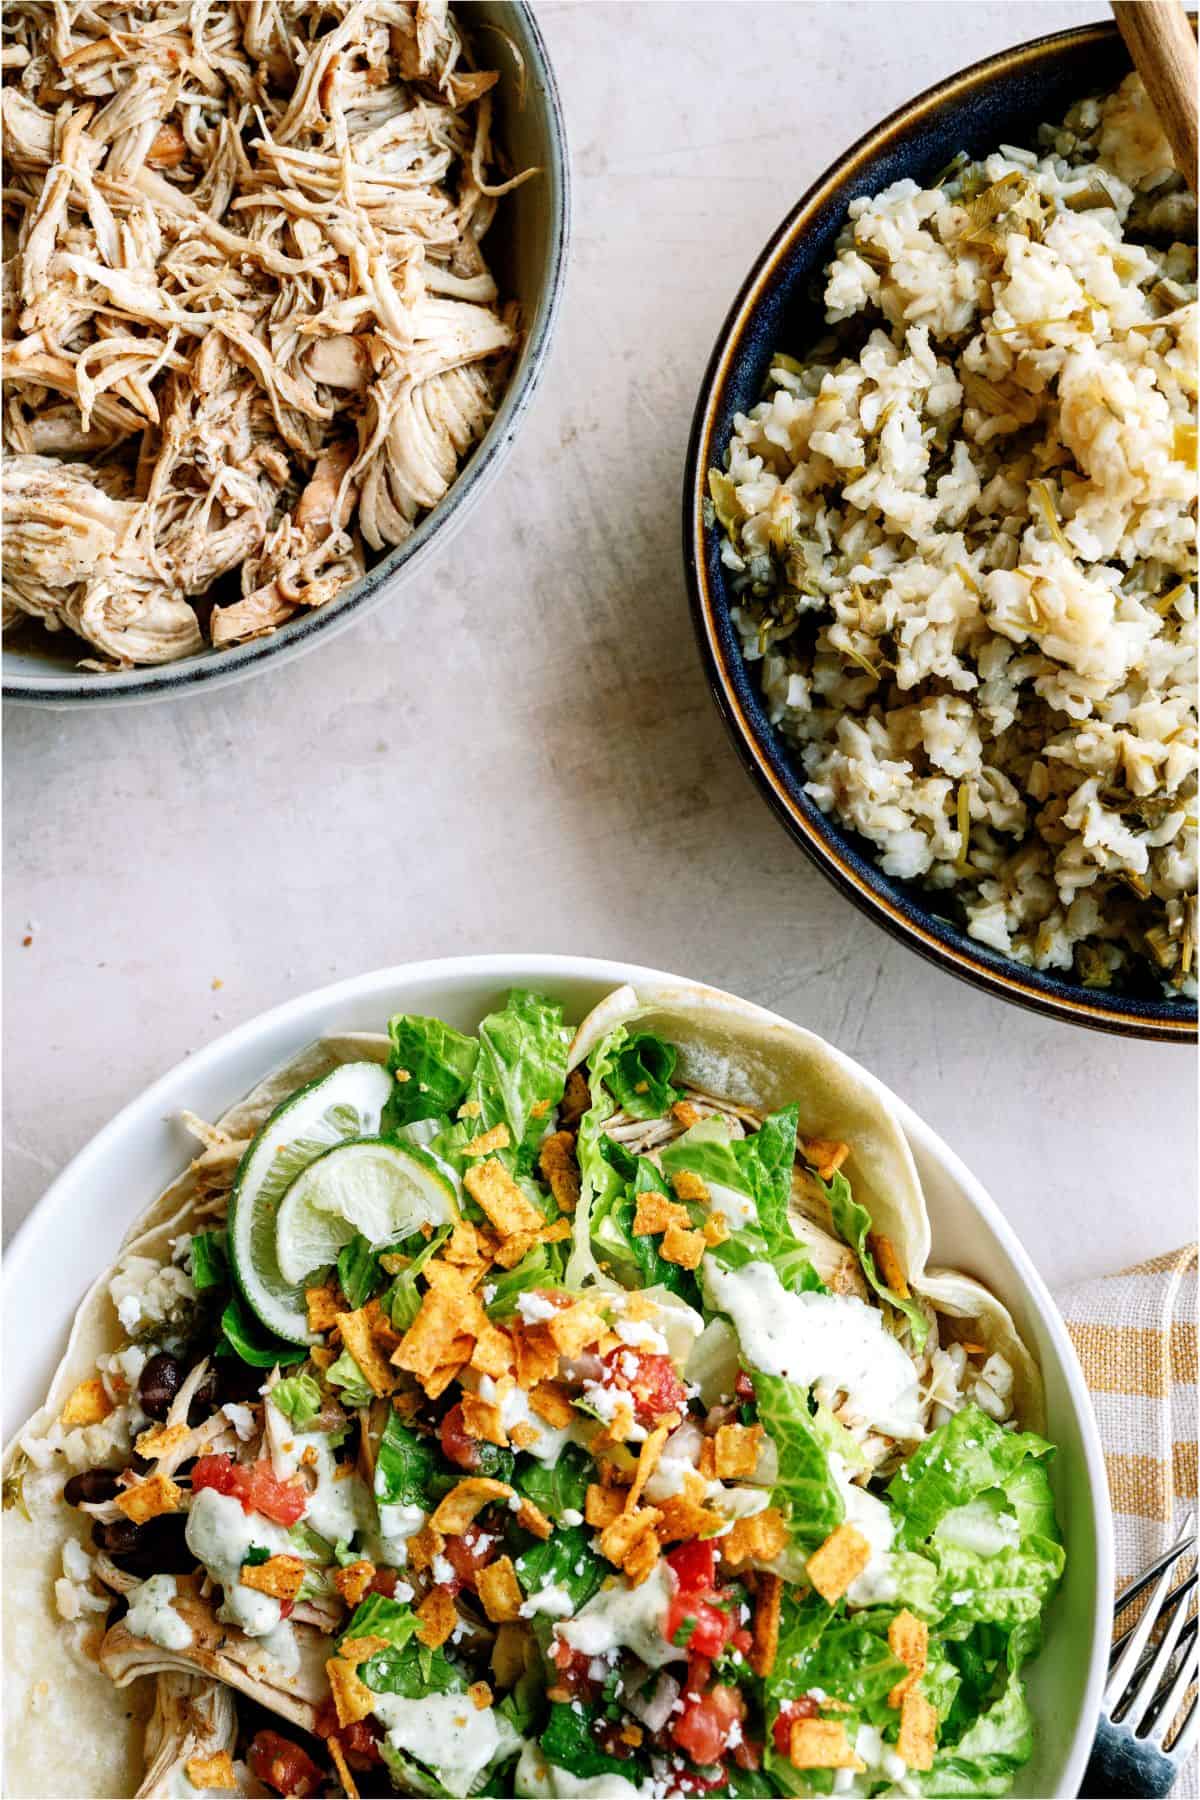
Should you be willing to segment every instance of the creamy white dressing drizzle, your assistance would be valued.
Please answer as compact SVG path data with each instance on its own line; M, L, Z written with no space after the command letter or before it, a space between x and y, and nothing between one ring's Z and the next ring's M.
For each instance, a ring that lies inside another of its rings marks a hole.
M389 1743L403 1755L410 1756L434 1770L452 1792L467 1793L480 1773L503 1751L515 1750L519 1741L505 1720L499 1719L491 1707L477 1709L468 1694L432 1694L410 1699L393 1694L375 1694L373 1710L385 1727Z
M150 1577L129 1592L129 1606L124 1623L133 1636L151 1641L164 1649L180 1651L189 1647L193 1641L193 1633L187 1622L175 1609L172 1603L178 1592L176 1576L160 1573Z
M286 1530L259 1514L247 1514L238 1499L206 1487L193 1496L185 1534L188 1547L225 1591L218 1617L241 1628L249 1637L264 1638L281 1623L281 1603L275 1598L242 1585L239 1574L252 1546L264 1547L272 1554L297 1554Z
M559 1631L571 1648L590 1656L600 1656L617 1647L629 1647L647 1666L660 1667L673 1660L685 1660L685 1652L671 1645L662 1634L672 1594L672 1578L666 1565L660 1562L646 1581L634 1589L618 1578L602 1589Z

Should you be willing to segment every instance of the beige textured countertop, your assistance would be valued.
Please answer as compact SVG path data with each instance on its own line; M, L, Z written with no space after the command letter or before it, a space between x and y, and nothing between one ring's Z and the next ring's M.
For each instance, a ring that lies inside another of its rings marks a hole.
M713 338L741 278L773 226L826 163L879 117L938 77L1008 43L1099 15L1097 4L588 4L538 6L562 87L575 154L574 257L558 344L522 436L500 480L426 577L312 656L211 697L89 716L10 709L6 722L7 1223L11 1231L59 1169L122 1104L171 1063L264 1008L339 976L418 956L526 947L623 956L704 977L783 1011L859 1057L926 1116L992 1189L1052 1284L1171 1248L1194 1230L1193 1056L1183 1047L1121 1042L1015 1011L931 969L856 913L794 849L745 778L708 698L689 624L679 554L679 485L691 408Z

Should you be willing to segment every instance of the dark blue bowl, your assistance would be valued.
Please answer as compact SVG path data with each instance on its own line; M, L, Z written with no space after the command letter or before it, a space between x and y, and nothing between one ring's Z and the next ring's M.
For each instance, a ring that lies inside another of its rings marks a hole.
M974 65L923 93L862 138L819 179L779 227L748 277L724 324L705 375L691 432L684 486L684 551L694 622L717 706L750 773L795 840L840 889L887 930L938 965L1002 998L1058 1018L1130 1036L1195 1040L1197 1016L1192 1002L1166 999L1148 975L1144 990L1111 994L1023 966L975 942L932 909L936 901L925 889L882 875L872 846L823 815L803 790L803 776L768 716L755 671L745 663L730 612L732 597L720 559L720 530L703 522L707 470L723 464L736 413L749 411L761 397L775 351L801 352L824 332L817 282L853 199L874 194L904 176L928 182L960 151L977 158L1004 142L1033 147L1039 123L1061 117L1078 98L1110 89L1130 71L1130 60L1114 24L1098 24L1035 40Z

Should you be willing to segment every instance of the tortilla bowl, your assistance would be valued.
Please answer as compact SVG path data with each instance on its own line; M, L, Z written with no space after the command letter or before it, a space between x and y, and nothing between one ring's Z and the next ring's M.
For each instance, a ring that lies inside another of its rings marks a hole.
M164 1076L111 1122L58 1178L12 1244L4 1274L6 1381L4 1426L6 1439L43 1403L88 1286L114 1262L117 1248L132 1226L161 1232L170 1228L170 1204L146 1213L152 1198L177 1182L191 1155L179 1115L184 1110L219 1119L283 1063L290 1063L318 1038L379 1030L393 1011L432 1013L468 1030L516 984L549 993L576 1022L623 983L633 987L635 1007L687 1006L719 1037L724 1010L734 1008L764 1039L804 1039L788 1022L716 990L631 965L572 957L510 954L427 962L374 972L294 1000L229 1034ZM1067 1334L1040 1279L992 1200L947 1146L902 1102L850 1060L824 1049L824 1065L851 1090L872 1096L898 1120L892 1178L909 1165L923 1188L931 1227L926 1287L944 1265L985 1283L1041 1365L1048 1434L1059 1447L1052 1478L1069 1557L1064 1583L1048 1614L1046 1650L1030 1671L1030 1698L1039 1726L1034 1757L1019 1775L1013 1792L1024 1796L1077 1792L1093 1736L1106 1665L1112 1570L1111 1524L1101 1448L1085 1385ZM37 1702L31 1688L54 1675L45 1655L26 1672L29 1695L10 1691L10 1706ZM10 1640L8 1661L29 1656L38 1632L23 1647ZM102 1705L98 1691L90 1714L81 1695L81 1718L96 1720ZM52 1607L49 1566L38 1576L46 1585L46 1607ZM112 1745L110 1775L121 1766Z

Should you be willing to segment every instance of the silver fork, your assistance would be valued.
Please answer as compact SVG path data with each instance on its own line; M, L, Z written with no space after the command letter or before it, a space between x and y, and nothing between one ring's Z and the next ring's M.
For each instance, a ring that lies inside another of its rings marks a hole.
M1095 1798L1166 1796L1200 1736L1200 1709L1194 1697L1184 1716L1179 1715L1185 1695L1200 1673L1200 1647L1191 1600L1198 1580L1194 1572L1171 1589L1172 1576L1180 1559L1196 1548L1195 1516L1189 1512L1178 1540L1117 1600L1117 1617L1152 1584L1155 1588L1140 1619L1114 1641L1110 1657L1110 1674L1104 1692L1097 1735L1080 1794Z

